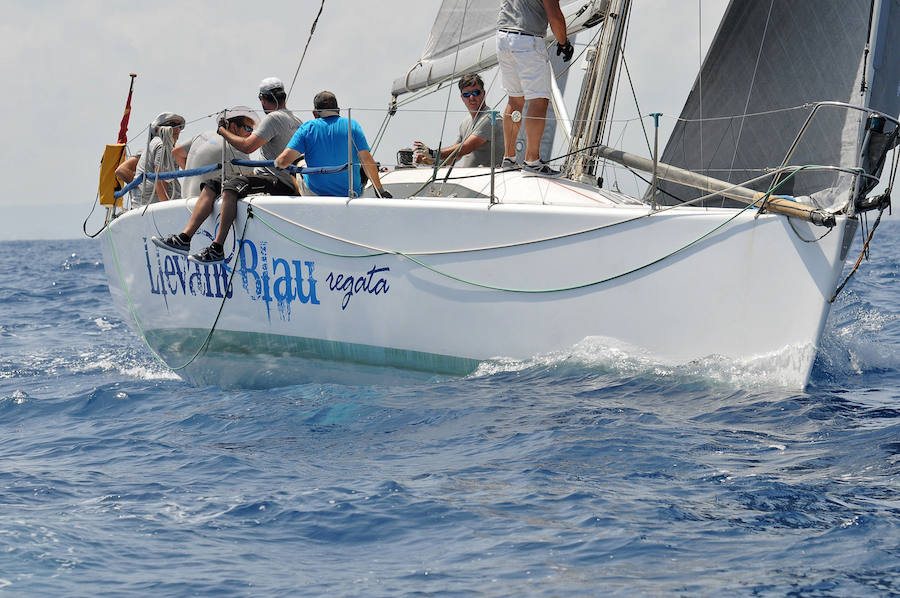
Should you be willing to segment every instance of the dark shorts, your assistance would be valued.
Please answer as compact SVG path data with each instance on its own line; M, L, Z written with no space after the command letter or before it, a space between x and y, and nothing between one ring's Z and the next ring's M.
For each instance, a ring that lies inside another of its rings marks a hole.
M215 196L217 196L221 193L221 189L222 185L220 179L211 179L206 181L201 182L200 186L201 192L204 188L208 187L212 190Z
M252 175L242 175L226 180L223 189L235 192L239 199L253 193L263 193L271 195L277 195L294 196L298 194L297 190L293 186L289 186L277 178L271 175L261 174L256 174ZM220 184L218 180L204 182L201 186L208 185L218 194Z

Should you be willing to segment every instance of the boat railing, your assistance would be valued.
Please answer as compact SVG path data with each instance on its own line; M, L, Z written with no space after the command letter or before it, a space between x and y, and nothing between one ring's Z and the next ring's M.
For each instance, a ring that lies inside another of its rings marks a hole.
M879 183L879 177L872 175L881 169L884 157L893 146L900 131L900 121L889 115L865 106L860 106L838 101L823 101L814 105L786 154L779 171L785 168L793 157L802 140L817 116L823 108L836 108L848 111L856 111L866 114L865 128L858 141L858 152L852 172L854 178L850 186L850 195L844 208L849 215L881 206L884 201L867 202L864 197ZM872 156L869 145L877 146L872 141L878 137L893 136L894 142L884 143L882 147L874 152L879 155ZM885 133L884 129L887 122L893 123L893 130ZM781 174L773 179L773 184L778 184ZM847 173L848 169L835 168L836 170Z
M835 107L858 111L867 113L871 116L876 116L892 122L900 128L900 121L893 117L870 108L837 101L824 101L815 103L812 109L787 152L783 161L780 166L782 168L788 165L788 164L813 120L821 109L827 107Z

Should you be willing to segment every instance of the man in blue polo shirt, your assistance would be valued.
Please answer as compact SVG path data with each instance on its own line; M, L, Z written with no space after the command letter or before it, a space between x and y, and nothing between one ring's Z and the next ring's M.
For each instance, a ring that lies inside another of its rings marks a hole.
M322 91L315 96L313 113L315 119L304 123L294 134L284 151L274 160L277 167L284 168L294 162L300 155L304 155L307 168L336 167L346 164L348 160L348 126L352 142L353 196L359 196L362 192L360 165L372 182L377 194L382 197L391 197L381 184L376 163L372 157L364 134L358 123L340 116L337 99L332 92ZM303 194L326 196L348 197L349 179L346 169L335 173L303 174L304 185Z

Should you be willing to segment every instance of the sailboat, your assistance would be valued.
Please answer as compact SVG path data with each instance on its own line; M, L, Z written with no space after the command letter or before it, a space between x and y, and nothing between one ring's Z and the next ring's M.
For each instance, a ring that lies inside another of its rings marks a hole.
M591 38L581 90L571 118L559 95L553 105L567 141L561 179L532 176L512 168L396 167L381 177L394 199L378 198L370 191L359 197L249 197L239 203L237 220L227 242L225 265L201 265L154 247L151 236L181 229L195 199L170 201L131 211L111 206L102 244L110 291L117 309L163 363L194 384L253 386L411 374L467 375L487 360L565 353L586 340L637 353L666 365L725 358L740 368L767 367L775 383L802 388L808 379L850 248L862 220L889 207L889 193L874 194L890 151L897 145L900 102L900 0L731 0L676 126L661 154L633 155L603 144L628 26L631 0L581 0L561 3L570 35L580 32ZM421 58L399 73L391 88L395 111L420 90L449 85L464 73L482 71L496 64L494 39L498 1L444 0ZM604 186L601 171L610 160L647 178L647 192L637 198ZM195 238L197 248L213 237L216 213Z

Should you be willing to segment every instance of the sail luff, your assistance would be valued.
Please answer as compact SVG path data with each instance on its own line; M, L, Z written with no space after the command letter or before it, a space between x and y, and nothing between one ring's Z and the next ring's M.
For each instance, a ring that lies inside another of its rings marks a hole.
M497 65L495 36L500 0L444 0L436 18L430 38L419 61L410 68L405 75L394 80L391 94L396 96L415 91L453 79L467 73L482 71ZM572 35L598 22L598 15L605 14L606 0L579 0L565 3L561 8L566 18L568 35ZM547 42L551 42L553 38L548 29ZM461 41L459 37L460 29L464 32Z

